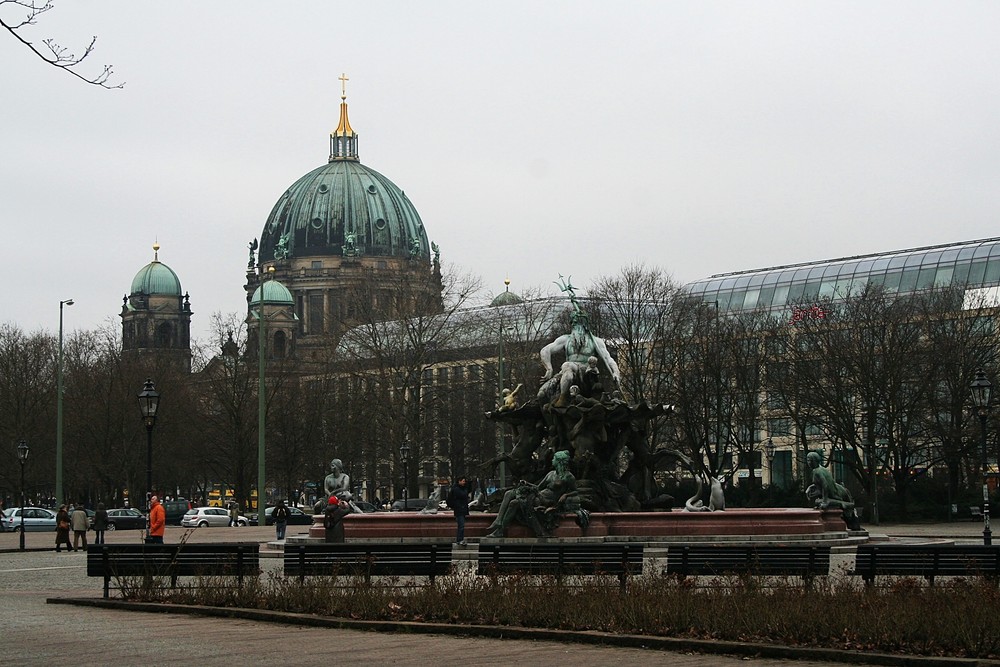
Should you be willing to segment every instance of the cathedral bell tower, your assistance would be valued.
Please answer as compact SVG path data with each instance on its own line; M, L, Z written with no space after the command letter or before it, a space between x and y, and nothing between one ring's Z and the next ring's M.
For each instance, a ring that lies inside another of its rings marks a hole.
M159 243L154 243L154 260L141 269L134 277L129 294L124 297L121 311L123 348L126 354L159 354L173 356L185 371L189 372L191 367L190 324L192 314L189 295L182 292L181 285L176 273L158 259Z

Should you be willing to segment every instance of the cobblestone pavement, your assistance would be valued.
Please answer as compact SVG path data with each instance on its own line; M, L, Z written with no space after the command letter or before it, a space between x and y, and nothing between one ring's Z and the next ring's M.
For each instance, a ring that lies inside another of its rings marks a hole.
M27 552L9 551L18 547L17 534L0 534L0 663L16 665L49 665L61 659L75 665L187 665L226 661L231 664L281 665L316 664L363 661L373 664L425 665L430 661L471 661L487 665L522 663L584 666L593 665L670 665L678 667L732 667L739 665L816 667L840 663L744 658L547 642L307 628L244 620L208 618L175 614L153 614L46 604L47 597L100 597L100 580L86 577L84 553L54 553L51 533L27 533ZM981 539L982 526L969 522L931 526L881 527L870 532L913 537L949 537L957 539ZM273 540L273 528L244 528L201 529L187 536L192 542ZM139 531L121 531L109 534L107 542L139 542ZM184 529L168 528L167 541L184 539ZM279 559L265 559L265 569L280 567Z

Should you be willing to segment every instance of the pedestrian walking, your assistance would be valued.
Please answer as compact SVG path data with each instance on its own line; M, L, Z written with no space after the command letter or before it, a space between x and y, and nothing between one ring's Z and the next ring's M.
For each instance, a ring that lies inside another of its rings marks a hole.
M278 500L272 514L274 522L277 540L284 540L287 525L288 511L283 500Z
M229 527L237 526L238 528L239 507L237 503L231 501L230 505L229 514L230 519L229 523Z
M56 517L56 552L61 552L61 544L65 544L67 551L74 551L69 537L70 527L70 516L68 511L66 505L60 505Z
M104 503L98 503L97 509L93 521L93 528L95 532L94 544L99 545L105 544L105 533L108 523L108 514L106 509Z
M70 521L73 532L73 544L74 550L80 548L80 542L82 539L82 546L83 550L87 550L87 531L89 527L89 519L82 502L76 505L70 517Z
M457 527L456 538L455 543L464 546L467 544L465 540L465 526L466 518L469 513L469 495L467 487L467 479L464 475L458 477L457 481L452 487L448 495L446 502L447 506L453 510L455 516Z
M153 495L150 500L151 505L149 516L149 532L145 542L149 543L163 544L164 540L165 524L165 511L157 496Z
M336 542L341 543L345 541L345 537L344 528L342 520L351 510L346 502L340 503L339 499L332 494L329 498L327 507L324 514L325 542L331 543Z

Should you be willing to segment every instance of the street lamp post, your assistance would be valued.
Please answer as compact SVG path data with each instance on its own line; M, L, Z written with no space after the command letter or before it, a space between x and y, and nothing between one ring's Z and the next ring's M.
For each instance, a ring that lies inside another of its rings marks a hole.
M148 517L151 507L151 499L153 487L152 482L152 433L157 415L160 395L155 389L153 381L148 378L141 392L137 395L140 412L145 424L147 435L146 495L147 529L148 535Z
M983 537L984 545L991 546L991 537L989 505L989 493L987 471L987 421L990 405L992 386L982 370L977 370L976 377L970 386L973 402L981 423L981 440L983 484L983 518L984 524Z
M24 468L28 458L29 448L26 442L23 439L18 442L17 451L18 458L20 465L20 475L21 497L19 547L21 551L25 551L24 517L26 501L24 473Z
M888 443L887 439L883 438L875 441L875 447L873 457L873 462L871 468L871 474L873 494L873 501L872 506L873 512L872 517L873 521L876 525L880 525L879 498L879 474L882 467L880 451L884 451Z
M262 276L257 305L258 329L257 334L258 344L258 474L257 485L258 493L256 509L259 517L266 507L265 487L266 481L266 395L265 371L266 353L267 321L264 310L265 300L265 280L274 278L275 266L268 266L266 276Z
M408 466L410 449L405 440L400 447L399 452L400 459L404 466L403 498L404 502L403 510L407 511L408 491Z
M63 314L64 306L71 306L75 304L73 299L59 301L59 326L57 372L57 420L56 443L56 504L63 503L63 397Z
M502 305L498 310L500 314L499 326L498 365L498 371L497 404L502 406L504 398L503 394L505 381L504 354L504 335L505 331ZM499 485L502 489L506 486L507 468L505 454L505 443L503 425L498 421L496 425L498 436L498 454L500 461L498 472L500 481ZM505 292L509 292L510 278L504 278Z
M773 462L776 448L770 435L765 443L764 450L768 464L769 478L769 496L773 504L773 497L774 475Z

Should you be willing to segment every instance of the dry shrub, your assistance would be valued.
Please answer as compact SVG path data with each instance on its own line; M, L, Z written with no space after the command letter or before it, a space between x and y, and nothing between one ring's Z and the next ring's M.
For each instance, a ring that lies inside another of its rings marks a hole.
M171 590L166 580L145 580L122 587L123 597L214 606L262 608L283 611L370 620L404 620L603 631L617 633L745 641L927 655L987 658L1000 657L1000 616L994 613L1000 603L1000 591L993 579L977 577L940 581L929 587L923 580L897 579L866 587L853 578L822 577L805 587L800 579L750 576L686 579L655 575L632 578L624 593L615 577L484 576L452 575L438 579L434 585L389 577L375 578L369 583L357 577L308 577L304 583L272 573L265 579L247 579L241 588L230 578L197 579Z

